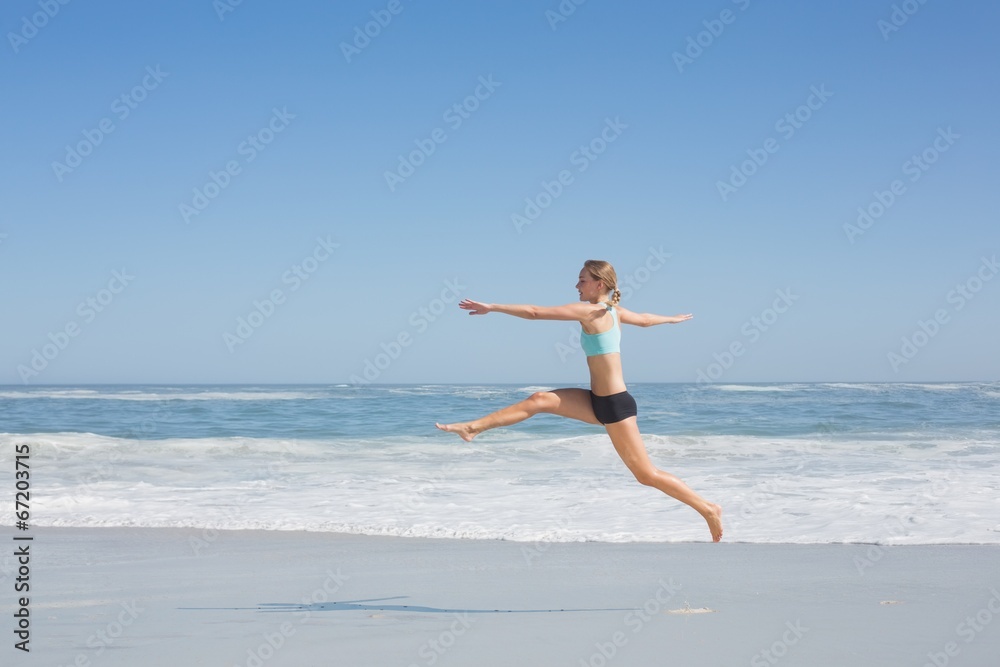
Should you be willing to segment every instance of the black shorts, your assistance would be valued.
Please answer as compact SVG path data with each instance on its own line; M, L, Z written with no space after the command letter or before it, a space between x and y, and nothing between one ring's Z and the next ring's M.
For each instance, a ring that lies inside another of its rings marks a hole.
M637 415L637 405L634 399L627 391L605 396L599 396L590 391L593 410L598 421L604 424L616 423Z

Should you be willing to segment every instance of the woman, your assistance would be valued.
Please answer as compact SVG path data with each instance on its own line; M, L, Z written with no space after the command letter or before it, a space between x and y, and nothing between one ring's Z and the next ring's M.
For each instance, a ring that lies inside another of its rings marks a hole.
M439 429L456 433L467 442L485 430L515 424L541 412L572 418L591 424L603 424L622 460L641 484L654 487L697 510L708 523L713 541L718 542L722 538L721 507L702 498L674 475L658 469L651 463L637 427L637 406L624 383L619 350L621 323L646 327L661 324L682 322L692 318L690 314L667 316L634 313L618 305L621 296L613 267L606 261L588 260L580 273L577 288L581 302L554 307L488 304L465 299L458 305L475 316L496 312L530 319L579 321L582 327L581 346L586 354L591 378L591 390L568 388L533 393L529 398L474 421L436 425Z

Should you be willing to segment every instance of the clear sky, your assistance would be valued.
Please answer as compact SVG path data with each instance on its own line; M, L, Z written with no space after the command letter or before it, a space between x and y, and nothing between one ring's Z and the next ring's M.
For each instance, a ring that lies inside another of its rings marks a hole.
M258 0L180 0L169 2L10 0L0 10L5 38L0 64L4 92L0 225L0 383L347 383L366 379L391 383L586 383L586 364L570 322L530 322L502 315L469 318L456 299L553 305L576 301L576 274L588 258L611 260L623 280L624 306L642 312L695 314L687 323L623 332L627 381L939 381L1000 379L1000 284L997 186L1000 6L993 2L630 1L442 2L419 0L269 3Z

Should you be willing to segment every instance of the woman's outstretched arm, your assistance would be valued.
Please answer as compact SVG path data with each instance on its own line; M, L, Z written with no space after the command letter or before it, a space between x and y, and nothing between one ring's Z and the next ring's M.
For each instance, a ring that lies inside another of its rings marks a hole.
M620 313L620 321L623 323L646 327L662 324L674 324L686 321L694 317L692 314L683 314L672 316L667 316L648 313L636 313L622 307L618 306Z
M506 314L527 319L558 320L566 320L579 321L591 317L596 313L603 312L604 308L588 303L575 303L551 307L528 305L496 304L478 302L466 299L459 303L460 308L470 311L469 315L483 315L493 312Z

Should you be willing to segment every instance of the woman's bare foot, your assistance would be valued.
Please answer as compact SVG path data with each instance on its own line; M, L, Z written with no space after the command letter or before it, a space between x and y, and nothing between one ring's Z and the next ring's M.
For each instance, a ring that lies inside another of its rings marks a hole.
M712 536L714 542L719 542L723 534L723 530L721 518L722 510L721 506L713 503L708 503L708 509L701 514L706 520L709 526Z
M471 442L478 432L473 429L470 422L466 422L462 423L444 424L436 423L435 425L438 429L450 432L457 433L465 442Z

